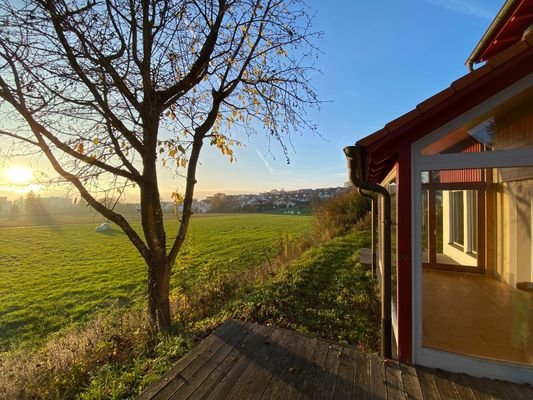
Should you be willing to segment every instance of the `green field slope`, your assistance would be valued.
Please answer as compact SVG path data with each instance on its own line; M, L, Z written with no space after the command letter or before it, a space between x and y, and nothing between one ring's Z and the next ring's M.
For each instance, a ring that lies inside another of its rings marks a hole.
M114 303L127 304L144 295L146 276L145 267L141 258L122 232L113 229L109 234L95 233L95 223L88 224L19 228L0 228L0 349L6 349L13 345L42 341L48 334L75 322L82 321L97 310ZM187 241L176 266L173 281L174 287L194 289L201 282L208 279L213 270L231 273L248 269L276 255L280 237L302 235L311 225L311 217L278 215L228 215L193 217ZM176 224L168 223L169 238L176 232Z

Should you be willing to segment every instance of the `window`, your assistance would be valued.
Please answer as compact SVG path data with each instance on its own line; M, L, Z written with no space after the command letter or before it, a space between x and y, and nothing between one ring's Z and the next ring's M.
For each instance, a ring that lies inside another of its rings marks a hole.
M451 195L450 215L451 217L451 229L450 242L463 247L464 245L464 196L463 191L454 191Z
M477 222L478 214L478 205L477 192L473 191L469 191L467 196L468 202L468 237L469 241L467 252L477 253L478 247L478 220Z

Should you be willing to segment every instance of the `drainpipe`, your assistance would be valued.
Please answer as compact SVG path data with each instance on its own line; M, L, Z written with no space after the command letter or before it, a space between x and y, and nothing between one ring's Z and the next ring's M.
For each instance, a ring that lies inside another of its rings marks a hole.
M359 146L349 146L343 149L348 162L350 181L358 188L381 195L384 201L383 214L384 250L383 271L381 285L381 295L382 299L381 308L381 356L388 359L392 358L392 339L391 302L391 198L389 193L383 186L366 181L364 167L365 150Z
M360 195L371 200L371 254L372 258L371 265L372 277L375 278L377 274L377 262L376 258L377 250L377 220L378 216L377 197L373 195L366 193L363 189L359 187L358 191Z

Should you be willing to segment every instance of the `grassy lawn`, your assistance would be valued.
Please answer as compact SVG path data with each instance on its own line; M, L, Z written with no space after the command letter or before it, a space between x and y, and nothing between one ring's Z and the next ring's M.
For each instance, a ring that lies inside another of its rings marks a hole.
M357 345L361 350L375 352L379 347L379 301L369 272L362 269L358 263L358 248L369 246L370 236L366 230L339 237L313 247L272 274L268 279L258 282L243 295L229 300L213 314L206 316L204 320L213 320L219 323L230 317L242 319L264 324L273 324L333 340ZM167 370L178 357L172 357L178 352L182 354L189 350L190 343L178 342L173 351L168 351L168 344L164 343L164 350L149 357L144 354L127 364L109 364L100 369L80 395L81 399L124 398L133 398L149 384Z
M370 246L370 235L368 231L359 231L333 239L321 245L312 248L290 263L272 278L232 305L233 317L255 321L261 323L270 323L333 340L357 345L367 351L375 351L378 347L379 310L380 306L370 272L362 269L358 261L358 249Z
M214 328L228 318L237 318L264 324L274 324L332 340L350 343L372 353L379 347L379 301L369 272L362 269L358 262L358 249L369 246L370 236L366 229L319 243L307 236L312 220L302 216L228 214L195 218L186 244L173 276L172 300L175 325L173 331L159 335L154 343L148 327L142 300L145 276L142 262L124 236L117 231L107 235L95 234L95 224L3 229L0 241L0 294L3 300L0 304L0 331L4 350L18 343L25 345L0 354L0 398L89 399L119 399L133 398L160 376ZM61 329L59 336L49 334ZM121 306L132 302L132 307Z
M0 228L0 338L0 350L19 344L31 344L42 341L47 335L73 323L85 320L96 311L113 303L128 304L144 295L146 272L141 258L125 236L117 229L108 234L95 233L96 223L83 224L20 228ZM276 215L245 215L230 214L201 216L193 219L187 240L173 276L173 287L182 292L193 292L215 272L228 274L247 270L277 255L281 237L295 237L306 232L311 223L311 217ZM176 232L176 224L168 223L169 238Z

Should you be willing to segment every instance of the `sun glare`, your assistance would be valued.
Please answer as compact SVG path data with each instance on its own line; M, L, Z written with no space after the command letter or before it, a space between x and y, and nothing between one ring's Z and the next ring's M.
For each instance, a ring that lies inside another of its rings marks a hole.
M30 168L22 166L14 166L6 169L6 176L9 181L9 183L14 184L26 184L32 182L34 178L33 172Z

